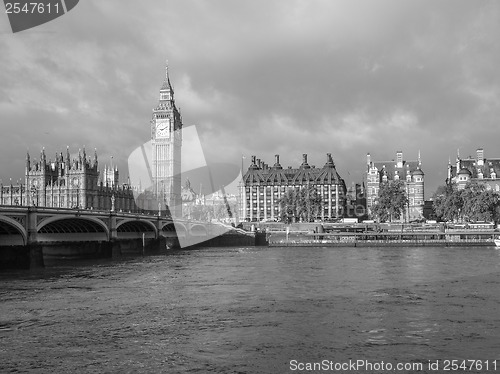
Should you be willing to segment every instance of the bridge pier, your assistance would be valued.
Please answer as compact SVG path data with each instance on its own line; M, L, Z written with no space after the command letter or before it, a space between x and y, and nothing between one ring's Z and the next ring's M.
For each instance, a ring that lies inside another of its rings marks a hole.
M27 222L27 245L29 253L29 265L30 269L44 267L43 252L42 246L38 242L37 220L38 216L36 207L28 207Z
M38 244L33 243L29 245L28 244L29 254L29 268L31 269L44 267L43 250L42 246Z

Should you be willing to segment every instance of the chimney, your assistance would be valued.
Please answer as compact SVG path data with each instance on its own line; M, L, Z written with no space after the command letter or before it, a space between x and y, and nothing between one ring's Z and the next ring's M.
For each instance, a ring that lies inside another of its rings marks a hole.
M310 168L310 167L307 162L307 154L303 154L303 162L301 166L301 168L306 168L306 169Z
M279 162L279 156L277 153L275 156L275 165L274 163L273 168L278 169L282 169L282 167Z
M480 166L484 165L484 152L483 148L478 148L476 152L477 158L477 165Z
M397 167L400 168L403 166L403 155L402 151L397 151L396 153L396 157Z

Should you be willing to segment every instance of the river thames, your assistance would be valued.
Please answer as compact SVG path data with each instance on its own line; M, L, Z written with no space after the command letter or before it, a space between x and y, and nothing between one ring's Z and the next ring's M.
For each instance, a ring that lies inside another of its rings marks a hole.
M349 372L440 373L454 360L457 365L467 360L467 369L459 372L500 372L500 251L492 247L462 248L439 247L389 248L284 248L247 247L243 248L211 248L171 252L166 255L84 263L27 271L8 271L0 274L0 372L67 373L297 373ZM339 365L357 360L380 366L343 370ZM307 370L308 365L331 363L329 369ZM422 365L411 368L396 369L397 363ZM392 365L392 371L381 370L380 362Z

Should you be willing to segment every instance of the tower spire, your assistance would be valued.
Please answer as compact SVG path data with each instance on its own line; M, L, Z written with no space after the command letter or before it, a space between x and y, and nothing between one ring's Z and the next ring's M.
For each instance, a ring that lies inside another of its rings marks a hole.
M165 78L162 86L160 90L160 91L164 91L167 90L171 92L171 97L173 94L173 90L169 79L168 64L168 60L166 60L165 71Z

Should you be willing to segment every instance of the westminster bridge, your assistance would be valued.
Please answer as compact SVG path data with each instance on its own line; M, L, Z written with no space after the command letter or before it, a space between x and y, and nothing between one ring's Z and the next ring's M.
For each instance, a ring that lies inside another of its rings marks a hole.
M255 243L255 235L223 224L175 219L159 214L148 214L92 210L38 207L34 206L0 206L0 267L19 267L34 267L47 265L60 260L69 259L112 257L128 254L160 253L171 248L180 247L184 248L203 243L210 245L251 245Z

